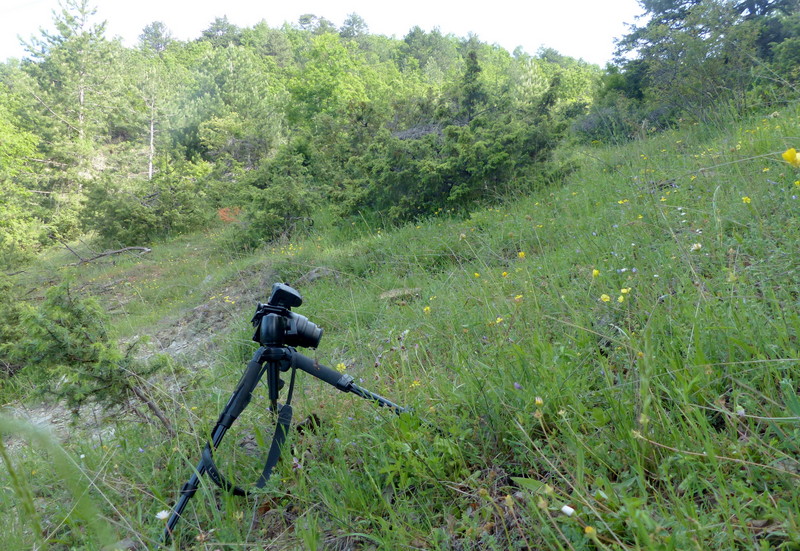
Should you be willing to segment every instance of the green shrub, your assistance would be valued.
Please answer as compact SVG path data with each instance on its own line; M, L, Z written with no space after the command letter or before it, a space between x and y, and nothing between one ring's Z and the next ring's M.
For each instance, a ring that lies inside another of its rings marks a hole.
M16 299L14 285L11 279L0 272L0 379L10 376L17 372L22 366L10 357L12 344L20 341L22 332L19 326L20 304Z
M72 287L68 281L47 290L45 298L38 306L24 305L21 309L16 343L7 346L10 358L23 365L34 366L41 371L48 384L44 389L67 401L68 406L76 408L90 400L105 407L126 406L132 397L144 402L163 423L168 424L158 408L141 390L141 381L161 365L157 362L147 365L133 357L134 344L123 351L115 339L105 310L96 298L84 295Z
M198 176L187 170L188 174L167 173L156 176L152 181L138 181L132 184L113 182L109 176L102 185L95 186L89 193L86 210L86 228L96 232L104 243L115 246L145 245L165 236L183 233L200 227L209 217L210 210L205 207L205 195L198 182Z
M284 152L273 159L264 163L255 170L245 173L240 180L239 191L227 199L227 203L233 203L230 208L236 208L238 213L226 231L227 237L224 241L227 247L239 250L251 250L281 235L291 234L297 227L309 221L315 201L315 195L311 189L311 179L301 155Z
M418 136L391 136L386 133L374 143L364 156L354 164L354 172L361 173L335 194L343 211L349 214L366 209L384 213L393 222L415 219L443 210L466 211L481 203L494 202L514 191L526 188L550 160L550 153L558 142L564 127L564 121L552 119L547 113L519 114L477 118L468 125L451 125L441 129L433 127L427 128Z

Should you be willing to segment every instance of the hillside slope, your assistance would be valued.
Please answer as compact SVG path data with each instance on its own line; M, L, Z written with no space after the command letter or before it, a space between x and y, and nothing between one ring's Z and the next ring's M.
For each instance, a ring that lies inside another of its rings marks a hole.
M71 260L56 254L22 275L21 286L41 288L70 273L73 287L99 295L117 334L127 343L148 333L139 356L169 353L144 389L166 414L177 435L121 412L109 437L70 437L57 459L40 444L15 453L0 476L0 511L6 548L96 549L105 544L141 549L154 546L164 525L155 514L169 509L199 458L203 442L253 350L249 321L256 300L264 300L274 280L294 284L305 298L298 311L325 329L322 343L313 356L354 376L365 387L413 409L417 415L399 417L298 374L295 420L316 416L320 428L291 433L278 472L262 494L246 499L220 495L208 484L190 502L174 548L319 549L673 549L792 548L800 545L800 421L798 336L800 332L800 170L780 158L787 148L800 146L800 111L796 108L731 126L691 127L615 148L563 149L562 160L579 166L563 183L454 220L445 213L395 230L323 222L291 242L276 243L246 257L229 254L219 229L167 242L141 258L55 270ZM220 467L239 482L257 479L273 427L262 389L217 453ZM29 393L37 380L27 366L2 389L5 402ZM5 428L40 443L32 430L3 421ZM59 461L81 474L67 484L63 479Z

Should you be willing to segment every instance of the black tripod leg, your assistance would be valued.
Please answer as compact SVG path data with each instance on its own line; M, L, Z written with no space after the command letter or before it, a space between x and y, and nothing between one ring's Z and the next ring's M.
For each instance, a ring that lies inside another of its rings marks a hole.
M325 382L344 392L351 392L363 398L377 402L381 406L390 408L398 415L408 410L404 407L400 406L381 396L355 385L351 376L339 372L321 364L315 360L293 350L292 351L292 366L312 375Z
M173 508L171 515L168 520L162 536L162 540L165 544L169 542L175 527L180 519L183 511L191 498L193 497L197 490L199 485L199 476L202 476L205 470L204 462L202 462L196 467L196 472L183 486L180 491L181 496L179 500Z
M261 475L256 484L256 487L263 488L270 477L273 469L279 460L284 442L288 433L292 417L292 407L285 403L280 409L278 416L278 420L266 463Z
M351 392L363 398L376 402L380 406L389 408L393 410L395 414L400 415L400 414L408 411L406 408L402 407L379 395L362 388L355 384L351 384L349 390Z
M212 433L212 443L213 449L217 448L227 430L250 402L253 390L258 382L263 372L262 359L265 348L259 348L247 366L235 390L222 412ZM204 458L197 466L195 472L187 483L180 490L181 497L173 508L162 538L164 543L168 542L179 519L189 500L197 491L199 484L199 478L206 473L206 463Z

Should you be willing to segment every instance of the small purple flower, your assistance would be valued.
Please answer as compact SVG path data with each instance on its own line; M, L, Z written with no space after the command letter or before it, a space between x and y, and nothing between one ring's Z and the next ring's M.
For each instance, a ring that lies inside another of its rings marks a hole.
M516 390L521 390L523 388L521 384L517 382L514 382L513 385Z

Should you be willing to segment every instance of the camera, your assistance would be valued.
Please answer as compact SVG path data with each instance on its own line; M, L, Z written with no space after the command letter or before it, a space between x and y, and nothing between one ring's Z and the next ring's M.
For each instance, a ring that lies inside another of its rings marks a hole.
M251 322L256 329L252 339L265 347L297 346L309 348L316 348L319 344L322 337L323 330L304 316L292 312L290 308L302 305L302 297L294 288L282 283L274 283L271 294L266 304L259 303L254 316Z

